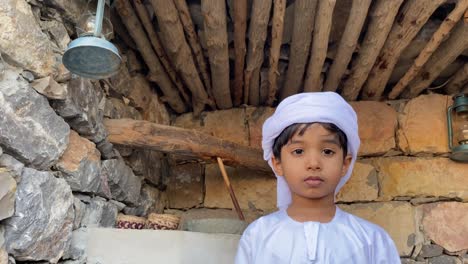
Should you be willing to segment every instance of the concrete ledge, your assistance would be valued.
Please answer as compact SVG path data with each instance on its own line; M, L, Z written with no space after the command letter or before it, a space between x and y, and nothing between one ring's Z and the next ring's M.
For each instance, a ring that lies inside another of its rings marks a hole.
M88 264L130 264L153 263L201 263L205 264L234 263L235 255L240 237L240 235L222 234L211 234L182 231L141 230L108 229L102 228L90 228L89 232L88 247L87 245Z

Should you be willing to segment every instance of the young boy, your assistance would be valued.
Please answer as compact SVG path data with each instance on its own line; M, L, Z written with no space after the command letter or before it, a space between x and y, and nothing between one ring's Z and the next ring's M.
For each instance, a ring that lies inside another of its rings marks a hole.
M400 259L394 243L386 232L378 226L341 210L334 204L335 195L350 177L357 155L360 142L358 134L357 116L352 107L337 94L332 92L296 94L287 98L279 104L274 114L264 122L262 144L264 156L277 176L277 195L279 211L257 219L245 231L240 241L236 259L236 264L247 263L291 263L295 264L306 263L352 263L361 264L400 263Z

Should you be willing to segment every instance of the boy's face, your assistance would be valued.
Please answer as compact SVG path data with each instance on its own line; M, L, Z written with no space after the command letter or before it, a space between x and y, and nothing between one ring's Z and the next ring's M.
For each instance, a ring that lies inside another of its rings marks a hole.
M320 199L334 197L335 189L341 179L346 173L351 162L352 157L349 155L343 159L343 151L335 134L328 131L319 124L315 123L307 128L303 135L295 134L291 139L281 150L281 161L273 157L272 161L276 174L284 176L293 196L293 201L295 196L311 199Z

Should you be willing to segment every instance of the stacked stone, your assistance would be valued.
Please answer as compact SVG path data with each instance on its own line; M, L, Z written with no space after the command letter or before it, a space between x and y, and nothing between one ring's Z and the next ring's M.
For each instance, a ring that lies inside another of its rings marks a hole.
M338 194L337 200L341 208L380 225L388 231L395 242L404 263L461 263L468 261L468 191L468 164L452 162L448 157L446 109L452 103L450 96L436 95L421 95L409 101L372 102L368 101L355 102L351 104L358 114L361 145L358 159L351 179ZM232 211L227 209L233 208L230 197L224 186L223 179L216 164L201 165L201 173L193 166L181 165L177 174L171 176L168 187L168 204L173 209L166 212L178 213L186 219L204 217L236 217ZM175 120L174 125L181 127L200 130L224 139L259 148L261 140L261 127L265 119L273 113L273 108L250 108L207 112L200 120L193 121L188 115L182 115ZM260 215L274 211L276 207L276 181L273 174L265 174L241 168L226 168L240 205L250 222ZM186 211L179 211L194 207L200 208Z

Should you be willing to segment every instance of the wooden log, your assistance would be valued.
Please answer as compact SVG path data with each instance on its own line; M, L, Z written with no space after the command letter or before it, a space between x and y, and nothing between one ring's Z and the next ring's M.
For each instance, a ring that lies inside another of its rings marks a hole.
M213 0L201 0L201 7L204 20L204 30L209 58L212 79L213 95L218 108L223 109L232 108L232 102L230 90L229 73L228 37L227 35L226 12L226 5L225 1Z
M283 31L284 27L284 18L286 7L286 0L275 0L272 21L272 37L270 51L269 63L270 67L268 73L268 94L266 104L272 106L276 98L277 86L277 78L279 74L278 69L278 63L280 54L280 50L282 42Z
M468 24L461 21L455 26L448 39L443 42L426 63L417 77L416 77L402 94L402 98L412 98L418 95L432 83L439 74L461 54L464 50L468 48Z
M190 48L186 42L182 25L176 8L173 0L151 0L152 5L160 28L162 43L176 70L180 75L185 84L192 94L192 103L194 114L198 115L204 110L205 104L215 108L214 102L209 98L207 93L205 90L197 70L195 64Z
M201 46L196 32L194 26L189 10L188 6L185 0L174 0L175 5L179 12L179 16L180 18L190 46L195 57L196 62L204 84L207 91L210 96L213 97L211 82L208 72L208 69Z
M344 32L339 45L337 52L327 76L324 86L324 91L336 91L346 70L358 42L358 39L368 12L371 0L354 0L351 9Z
M175 85L179 91L186 103L190 103L190 99L188 95L185 91L182 83L177 76L175 71L170 63L164 50L161 44L160 40L155 31L150 18L146 6L142 2L142 0L137 0L133 2L138 15L146 31L154 50L169 76L172 81ZM150 80L155 81L156 76L150 76Z
M291 95L298 93L302 84L309 50L311 44L313 27L317 4L317 0L297 0L294 5L294 22L293 29L290 52L290 56L288 68L286 75L286 80L283 88L280 92L280 99L282 100Z
M445 90L447 94L455 94L461 91L464 85L468 83L468 63L465 63L451 78L450 80L445 87Z
M137 148L142 148L156 150L169 153L196 158L211 162L216 162L217 157L222 158L227 165L234 166L240 166L263 171L272 172L268 165L263 159L261 150L214 137L196 130L186 129L130 119L105 119L104 123L108 133L108 140L112 143Z
M393 70L402 52L416 35L424 24L426 23L430 16L445 0L422 1L414 0L406 1L399 13L386 41L369 75L366 83L363 88L362 97L367 100L379 100L383 92Z
M263 62L264 54L264 47L267 34L267 30L272 2L271 0L254 0L252 7L251 19L249 27L249 42L247 51L246 68L244 74L245 81L244 82L244 103L254 105L258 105L260 100L259 91L260 69Z
M322 68L326 58L332 22L333 12L336 2L336 0L319 0L318 7L318 12L315 19L313 37L308 67L304 84L304 92L315 92L320 91L320 79Z
M357 57L352 64L351 73L343 85L341 95L348 101L356 100L362 87L366 80L380 52L391 29L396 16L403 0L394 0L390 1L384 0L379 0L372 8L369 15L370 19L367 31Z
M137 50L138 48L136 44L130 35L117 12L115 8L110 10L110 19L116 34L120 37L125 44L126 45L132 49Z
M428 61L430 57L435 51L447 36L458 21L460 20L468 6L468 0L459 0L452 12L448 15L429 41L424 48L420 53L410 68L405 74L393 88L389 95L389 99L395 99L407 86L417 75L424 64Z
M150 71L150 74L157 77L155 81L162 91L164 95L161 99L169 104L170 107L178 113L184 113L187 109L179 94L176 87L174 87L172 83L161 64L158 58L154 52L148 39L133 9L128 1L124 0L117 0L115 3L115 7L122 20L136 44L142 56Z
M234 42L235 64L235 72L233 94L233 102L235 106L239 106L242 102L244 83L244 69L246 50L246 43L245 39L247 26L247 0L237 0L233 2L234 16Z

